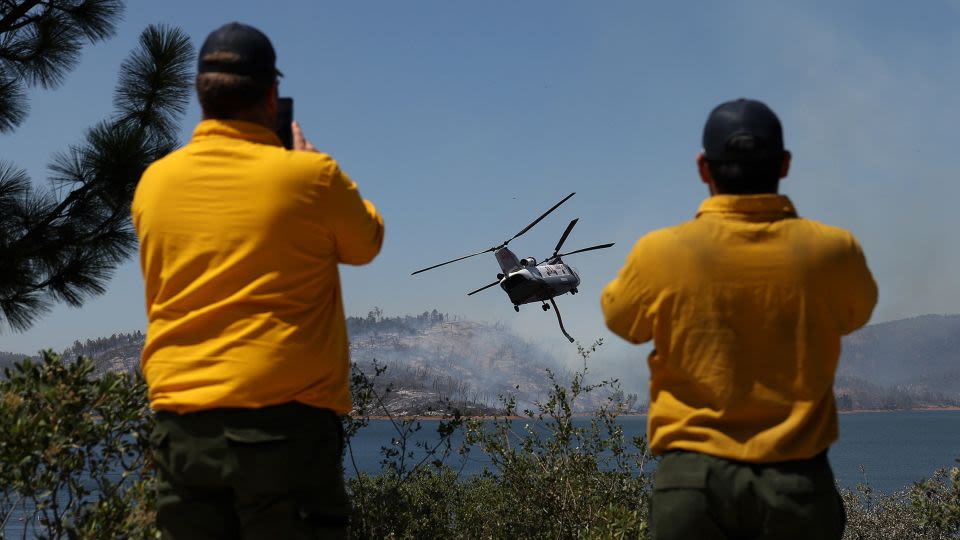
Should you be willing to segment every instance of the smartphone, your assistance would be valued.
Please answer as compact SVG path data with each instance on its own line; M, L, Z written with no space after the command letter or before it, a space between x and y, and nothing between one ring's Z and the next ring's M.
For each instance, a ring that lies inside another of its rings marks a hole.
M277 118L275 127L275 131L285 148L289 149L293 149L293 137L291 125L293 118L293 99L289 97L279 97L278 104Z

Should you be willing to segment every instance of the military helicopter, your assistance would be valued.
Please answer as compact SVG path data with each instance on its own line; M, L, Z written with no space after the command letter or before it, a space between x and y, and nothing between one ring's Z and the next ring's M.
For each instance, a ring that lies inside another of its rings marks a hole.
M567 293L576 294L581 280L576 269L562 262L562 257L579 253L612 247L614 243L597 245L561 254L560 249L580 218L573 219L562 234L552 254L539 263L532 257L519 259L507 246L510 242L528 231L576 193L571 193L564 198L515 235L499 245L474 253L412 272L414 275L481 254L493 252L502 271L496 275L498 280L466 294L470 296L499 284L507 294L514 306L515 311L519 312L519 305L541 301L543 311L549 310L552 305L562 332L571 343L575 340L565 330L560 312L553 297Z

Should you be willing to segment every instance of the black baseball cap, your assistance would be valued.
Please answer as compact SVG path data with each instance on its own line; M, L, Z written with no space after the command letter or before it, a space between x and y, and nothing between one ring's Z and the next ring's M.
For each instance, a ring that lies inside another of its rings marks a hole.
M281 72L275 67L276 55L273 47L267 36L254 27L237 22L231 22L215 30L208 35L200 50L198 65L198 73L220 72L254 77L260 79L282 76ZM217 52L228 52L236 55L236 60L226 60L214 58L205 59L209 54Z
M761 101L741 98L720 104L711 111L704 127L702 145L705 158L710 161L757 161L778 160L783 156L784 148L781 124L775 113Z

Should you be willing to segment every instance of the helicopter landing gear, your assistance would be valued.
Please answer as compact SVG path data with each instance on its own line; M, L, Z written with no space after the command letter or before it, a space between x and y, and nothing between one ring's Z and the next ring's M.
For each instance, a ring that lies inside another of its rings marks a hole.
M570 290L570 294L573 295L577 294L578 293L578 289L576 288L574 288Z
M515 311L518 312L520 311L519 305L515 305L513 306Z
M551 307L547 304L545 302L542 306L542 310L544 311L548 311L550 308Z

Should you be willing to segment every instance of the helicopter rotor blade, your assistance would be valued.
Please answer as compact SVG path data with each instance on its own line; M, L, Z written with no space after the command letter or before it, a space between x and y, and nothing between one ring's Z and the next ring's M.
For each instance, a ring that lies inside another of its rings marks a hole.
M551 258L557 256L563 244L574 227L577 223L579 218L576 218L571 221L562 235L556 246Z
M542 220L553 211L570 198L576 194L573 192L568 195L515 235L501 244L497 246L475 253L458 258L438 264L412 272L411 276L468 258L485 253L492 252L506 246L509 242L525 233Z
M415 275L422 272L440 267L455 262L478 255L494 251L499 248L490 248L485 250L448 261L441 263L425 268L412 272L411 275Z
M553 211L570 198L576 194L573 192L568 195L563 199L552 207L523 229L511 238L505 242L504 242L503 246L506 246L509 242L525 233L542 220Z
M501 282L498 280L473 291L467 294L469 296L499 284Z
M585 248L562 254L557 255L552 259L558 259L562 257L570 255L584 252L612 247L616 243L610 243L606 244L597 245Z

